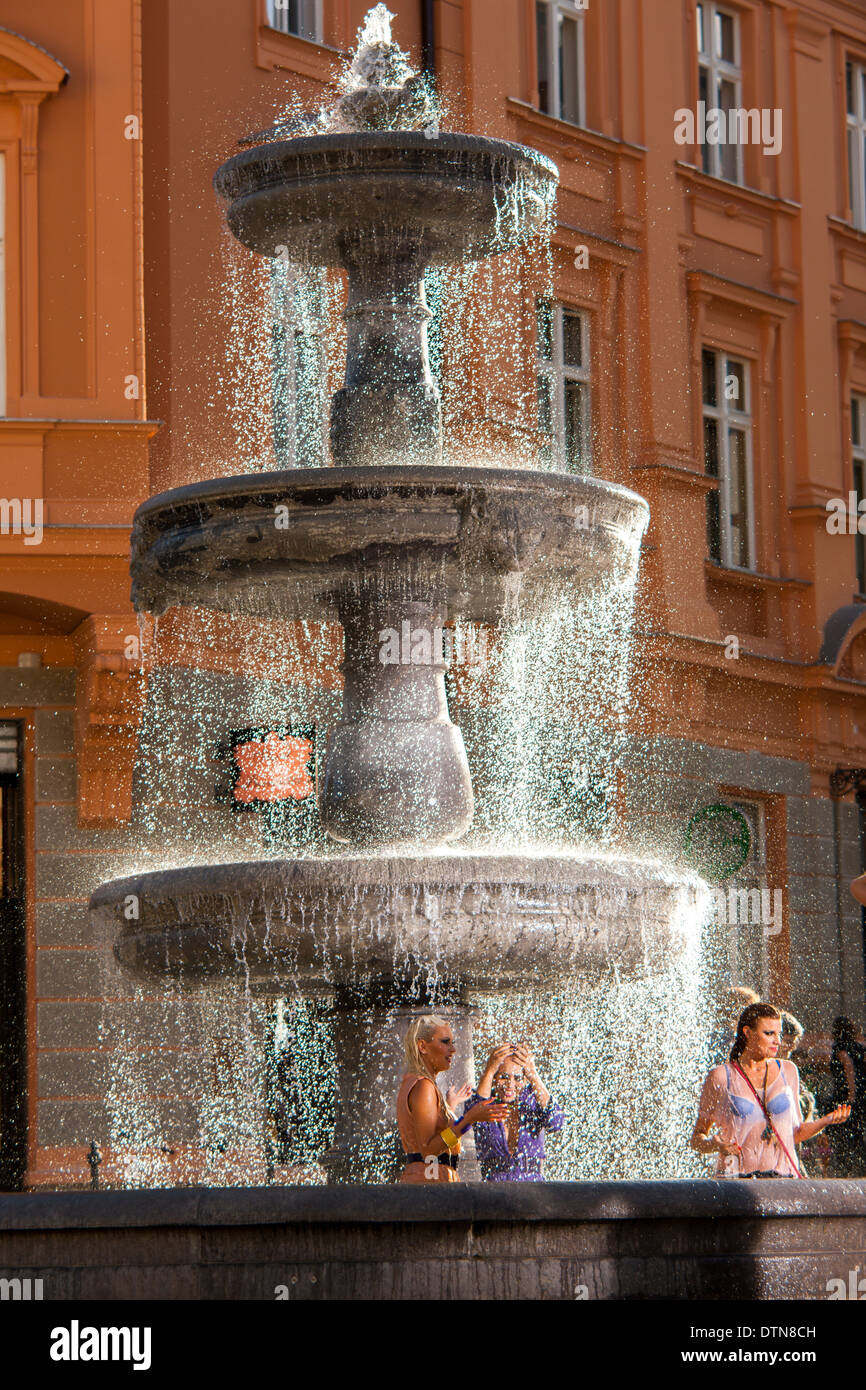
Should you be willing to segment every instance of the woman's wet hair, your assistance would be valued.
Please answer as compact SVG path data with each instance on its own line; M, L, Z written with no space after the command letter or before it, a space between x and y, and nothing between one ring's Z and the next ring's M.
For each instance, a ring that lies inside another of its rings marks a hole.
M436 1074L428 1065L419 1048L419 1042L430 1041L441 1028L451 1028L450 1022L440 1016L429 1014L414 1019L410 1025L405 1036L404 1045L408 1072L431 1080L439 1092ZM442 1103L448 1117L454 1118L454 1114L442 1096Z
M786 1038L792 1037L798 1041L803 1036L804 1032L803 1026L795 1016L786 1010L781 1010L780 1013L782 1026L781 1031L782 1036Z
M780 1011L772 1005L758 1002L747 1006L740 1015L737 1025L736 1036L730 1052L729 1060L734 1063L739 1059L746 1046L745 1028L754 1029L760 1019L781 1019Z

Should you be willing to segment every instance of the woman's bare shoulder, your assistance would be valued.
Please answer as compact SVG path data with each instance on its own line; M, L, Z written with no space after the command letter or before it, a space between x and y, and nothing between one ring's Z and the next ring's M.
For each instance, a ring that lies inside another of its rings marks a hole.
M438 1097L438 1089L431 1079L418 1074L407 1073L403 1080L404 1085L408 1084L406 1092L407 1100L413 1097L427 1099Z

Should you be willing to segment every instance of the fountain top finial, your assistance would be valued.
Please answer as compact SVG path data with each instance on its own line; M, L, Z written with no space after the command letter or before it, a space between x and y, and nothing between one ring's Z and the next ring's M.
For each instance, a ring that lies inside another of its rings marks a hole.
M364 47L379 44L390 46L392 42L391 21L396 17L381 1L367 12L363 26L358 30L359 46Z
M428 80L414 70L406 54L392 39L391 22L394 16L384 3L379 3L367 13L363 26L359 27L355 51L339 82L340 90L329 125L330 130L345 131L412 130L439 126L435 99Z

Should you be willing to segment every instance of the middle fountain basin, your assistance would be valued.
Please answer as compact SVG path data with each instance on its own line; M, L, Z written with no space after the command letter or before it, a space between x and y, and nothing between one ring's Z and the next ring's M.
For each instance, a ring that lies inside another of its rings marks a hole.
M189 982L234 976L275 990L350 987L424 999L506 988L528 989L611 971L657 970L682 957L697 933L708 890L702 881L650 861L607 857L451 854L416 857L338 857L203 865L149 873L102 884L90 899L95 919L118 931L114 950L119 961L139 977L175 976ZM136 903L137 919L129 920L129 902Z
M445 663L435 644L450 620L496 624L506 613L542 611L566 591L587 594L604 585L624 591L633 582L649 509L643 499L624 488L577 476L511 469L410 466L308 469L199 483L152 498L137 511L132 540L133 599L137 608L158 615L174 605L195 605L264 619L339 619L345 636L343 720L332 732L325 757L318 811L332 839L365 848L402 842L432 848L463 836L473 818L473 793L462 737L450 724L444 680ZM429 649L396 661L386 648L391 635L400 634L405 648L416 630Z
M584 590L606 580L632 582L649 513L647 502L626 488L584 477L517 469L409 465L383 468L322 468L221 479L187 486L150 498L136 512L132 541L133 598L137 609L160 614L171 606L192 604L261 617L321 619L337 617L340 591L377 578L410 594L441 593L450 617L495 624L518 594L523 604L542 602L553 581L572 583Z

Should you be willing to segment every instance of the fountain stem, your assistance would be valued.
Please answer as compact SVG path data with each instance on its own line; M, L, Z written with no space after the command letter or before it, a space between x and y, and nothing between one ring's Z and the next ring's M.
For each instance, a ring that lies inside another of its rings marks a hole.
M406 1161L394 1121L394 1100L406 1069L403 1039L412 1020L424 1011L432 1011L437 1005L377 1000L373 994L362 1000L345 991L338 991L335 1001L333 1034L339 1093L332 1146L321 1159L330 1183L394 1181ZM450 998L438 1004L446 1008L457 1046L457 1058L447 1077L446 1085L476 1084L472 1038L473 1011L461 998ZM471 1128L465 1136L460 1163L461 1178L465 1180L480 1180Z
M363 845L411 841L435 845L461 836L471 823L473 808L471 781L462 735L449 719L444 681L444 604L435 598L404 597L368 586L341 595L340 613L345 635L343 719L332 732L327 749L319 808L327 832L336 840Z
M343 248L348 277L346 385L332 398L331 441L335 464L345 466L441 462L442 432L439 393L430 371L426 326L432 317L424 296L423 257L418 236L402 235L390 227L364 236L362 244Z

